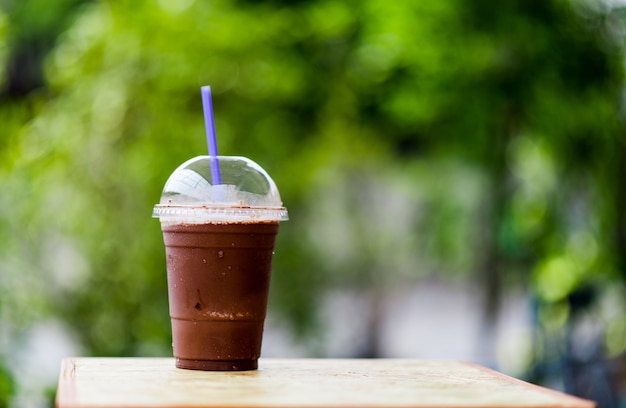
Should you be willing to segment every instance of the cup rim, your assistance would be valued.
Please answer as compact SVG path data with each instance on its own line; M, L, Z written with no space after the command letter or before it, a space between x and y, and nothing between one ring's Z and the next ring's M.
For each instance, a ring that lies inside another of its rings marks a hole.
M200 222L214 222L219 221L223 222L244 221L285 221L289 219L287 209L281 206L271 207L240 205L216 204L175 204L156 204L153 210L152 217L161 219L161 221L166 221L183 222L187 221L195 223Z

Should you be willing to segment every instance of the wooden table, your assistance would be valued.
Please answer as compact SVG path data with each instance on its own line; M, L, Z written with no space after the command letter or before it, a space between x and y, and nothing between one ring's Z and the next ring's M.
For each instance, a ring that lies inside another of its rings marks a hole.
M58 408L111 407L326 407L476 407L593 408L594 403L524 382L474 364L449 361L386 359L260 359L259 370L240 372L207 372L176 369L172 358L72 358L63 360L61 370L56 402Z

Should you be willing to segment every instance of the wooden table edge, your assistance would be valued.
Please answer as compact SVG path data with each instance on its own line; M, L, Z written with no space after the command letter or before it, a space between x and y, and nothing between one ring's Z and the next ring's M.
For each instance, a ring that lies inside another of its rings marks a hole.
M476 363L470 362L462 362L465 364L492 375L503 379L509 382L519 384L523 386L545 394L556 396L560 398L570 400L572 406L580 407L583 403L585 408L596 408L597 406L596 402L576 396L571 395L535 384L513 377Z
M480 371L503 380L507 382L519 385L533 390L539 392L566 400L566 405L554 405L536 406L532 408L567 408L571 407L580 408L597 408L597 404L593 401L554 390L513 377L473 362L461 361L456 362L475 368ZM55 408L90 408L87 406L79 406L74 385L74 378L76 374L76 364L78 360L99 359L109 359L106 357L68 357L62 359L55 403ZM273 361L296 360L318 360L350 361L355 359L332 358L294 359L272 358L267 358L263 360ZM112 359L122 359L167 360L170 358L162 357L109 357ZM368 360L403 361L416 361L420 359L408 359L383 358L379 359L356 359L359 360ZM457 406L421 406L418 408L460 408ZM358 405L349 405L343 404L334 408L356 408ZM485 406L477 405L471 408L495 408L494 406L488 405ZM307 408L333 408L335 407L325 405L320 407L314 406L307 406ZM281 406L281 408L300 408L298 407ZM227 408L239 408L236 406L230 406ZM59 405L62 400L63 405Z
M60 372L55 400L55 407L59 408L60 401L63 401L63 408L73 408L77 407L77 403L73 378L74 378L76 367L75 362L77 358L73 357L68 358L62 358Z

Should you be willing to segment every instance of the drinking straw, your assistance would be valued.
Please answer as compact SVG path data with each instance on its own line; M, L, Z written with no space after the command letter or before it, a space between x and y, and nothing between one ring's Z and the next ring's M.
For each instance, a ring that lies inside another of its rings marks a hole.
M210 165L213 185L218 185L222 184L219 163L217 158L218 154L215 128L211 92L210 86L202 86L201 91L206 131L206 135L210 160Z

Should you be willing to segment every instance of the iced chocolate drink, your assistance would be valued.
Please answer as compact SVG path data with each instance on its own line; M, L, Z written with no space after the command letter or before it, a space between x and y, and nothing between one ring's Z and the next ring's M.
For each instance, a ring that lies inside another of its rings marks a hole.
M219 157L222 174L222 184L213 186L205 167L209 159L203 156L185 163L174 172L166 184L160 205L155 206L155 216L160 217L166 250L168 290L173 339L173 349L177 367L204 370L256 370L261 347L264 321L266 313L275 240L280 221L287 219L287 211L282 207L275 184L260 167L245 158Z

